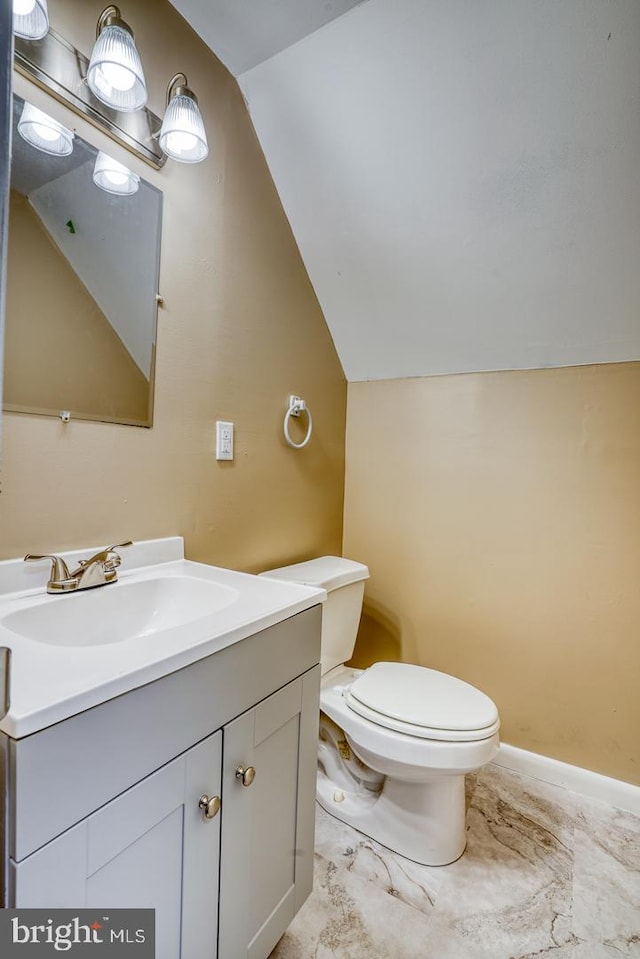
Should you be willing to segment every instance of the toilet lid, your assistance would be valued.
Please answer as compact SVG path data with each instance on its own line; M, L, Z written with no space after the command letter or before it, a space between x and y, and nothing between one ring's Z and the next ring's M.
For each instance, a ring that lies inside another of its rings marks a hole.
M355 711L377 723L390 728L412 732L411 727L415 727L414 735L430 738L457 739L478 738L470 734L482 731L483 737L492 735L499 727L499 718L496 706L488 696L466 682L445 673L419 666L401 663L377 663L368 669L348 688L347 703Z

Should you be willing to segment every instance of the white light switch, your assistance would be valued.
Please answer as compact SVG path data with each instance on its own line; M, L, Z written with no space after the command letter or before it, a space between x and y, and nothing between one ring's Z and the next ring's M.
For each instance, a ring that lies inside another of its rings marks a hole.
M216 421L216 460L233 460L234 456L234 424L231 422Z

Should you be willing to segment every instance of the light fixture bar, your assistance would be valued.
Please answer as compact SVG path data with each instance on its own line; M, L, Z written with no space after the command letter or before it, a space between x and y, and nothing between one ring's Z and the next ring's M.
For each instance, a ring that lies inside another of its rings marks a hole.
M106 106L93 96L85 81L89 60L52 28L42 40L33 41L15 37L15 51L14 64L17 71L38 85L141 159L156 169L160 169L166 162L166 157L159 145L158 137L162 124L161 119L145 107L133 113L124 113Z

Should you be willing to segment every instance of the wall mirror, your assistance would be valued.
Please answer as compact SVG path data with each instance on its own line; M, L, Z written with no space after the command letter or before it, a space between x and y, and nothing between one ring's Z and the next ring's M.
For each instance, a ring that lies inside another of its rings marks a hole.
M34 147L17 132L26 102L14 94L5 327L4 408L10 411L78 418L150 427L152 423L154 372L162 206L162 193L140 177L130 195L115 194L99 187L99 151L76 134L69 155L52 155Z

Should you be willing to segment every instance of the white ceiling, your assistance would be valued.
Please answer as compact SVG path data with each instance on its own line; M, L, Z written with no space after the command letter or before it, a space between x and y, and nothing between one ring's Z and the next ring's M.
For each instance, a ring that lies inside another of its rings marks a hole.
M516 368L530 368L640 359L640 1L626 0L372 0L238 78L277 187L349 380Z
M170 0L174 6L235 76L264 61L364 1L360 0Z

